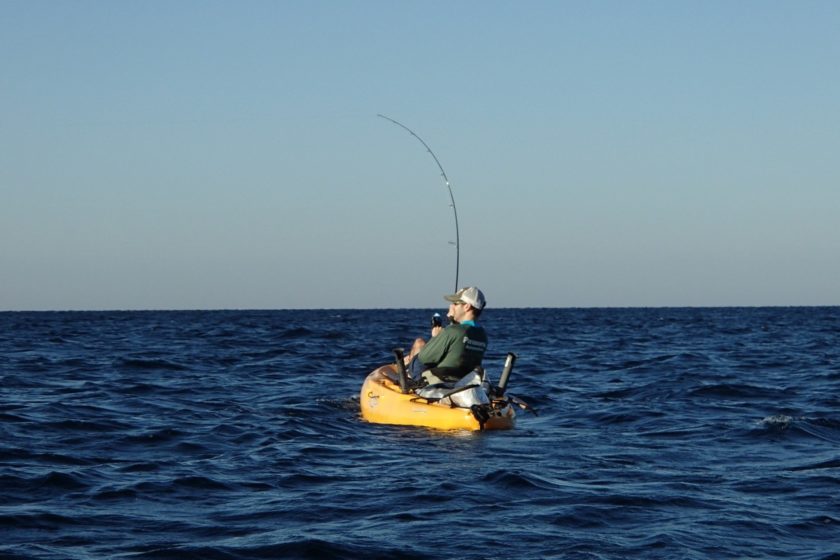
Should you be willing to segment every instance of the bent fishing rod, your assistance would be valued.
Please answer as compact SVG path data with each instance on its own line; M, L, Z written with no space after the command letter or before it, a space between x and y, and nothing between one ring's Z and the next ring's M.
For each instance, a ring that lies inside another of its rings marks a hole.
M453 211L455 226L456 239L454 243L450 242L456 246L456 260L455 283L454 293L458 291L459 279L460 247L459 232L457 209L456 208L452 188L444 169L437 157L427 143L418 135L412 130L405 125L398 121L382 114L378 114L377 116L387 120L407 131L423 145L427 151L432 157L440 170L442 178L447 188L451 203L450 205Z

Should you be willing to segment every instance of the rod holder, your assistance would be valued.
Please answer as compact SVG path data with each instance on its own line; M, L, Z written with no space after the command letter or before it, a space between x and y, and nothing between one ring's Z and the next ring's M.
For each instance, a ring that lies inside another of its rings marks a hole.
M406 371L404 361L404 356L401 348L394 348L393 353L396 359L396 366L400 388L403 394L407 394L409 391L408 377Z
M503 395L506 389L509 379L511 373L517 358L516 354L511 352L507 354L503 370L499 380L498 391L499 396Z

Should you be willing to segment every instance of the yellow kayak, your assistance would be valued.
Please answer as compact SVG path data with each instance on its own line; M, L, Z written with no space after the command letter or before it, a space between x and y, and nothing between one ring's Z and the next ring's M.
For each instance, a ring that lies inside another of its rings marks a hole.
M487 430L510 429L514 427L516 414L508 401L494 401L484 407L483 411L485 420L482 425L471 408L453 407L449 404L431 403L411 391L403 395L399 384L397 369L393 363L378 368L368 375L361 389L360 398L362 417L370 423L423 426L443 430Z

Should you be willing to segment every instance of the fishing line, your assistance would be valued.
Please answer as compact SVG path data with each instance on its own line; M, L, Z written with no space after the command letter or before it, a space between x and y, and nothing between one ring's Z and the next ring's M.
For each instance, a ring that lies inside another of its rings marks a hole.
M446 173L437 157L427 143L418 135L412 130L398 121L382 114L378 114L377 116L387 120L407 131L421 143L432 157L440 170L442 178L447 188L451 203L450 205L453 211L455 224L456 242L449 242L455 245L456 249L456 260L455 283L454 293L458 291L459 277L460 247L458 217L452 189Z

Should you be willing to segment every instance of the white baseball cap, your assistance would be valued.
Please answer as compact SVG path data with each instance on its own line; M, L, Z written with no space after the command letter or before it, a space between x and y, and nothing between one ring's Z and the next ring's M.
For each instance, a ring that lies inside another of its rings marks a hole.
M483 293L476 287L466 287L459 290L454 294L444 296L445 300L456 303L464 302L481 311L486 305L486 301Z

